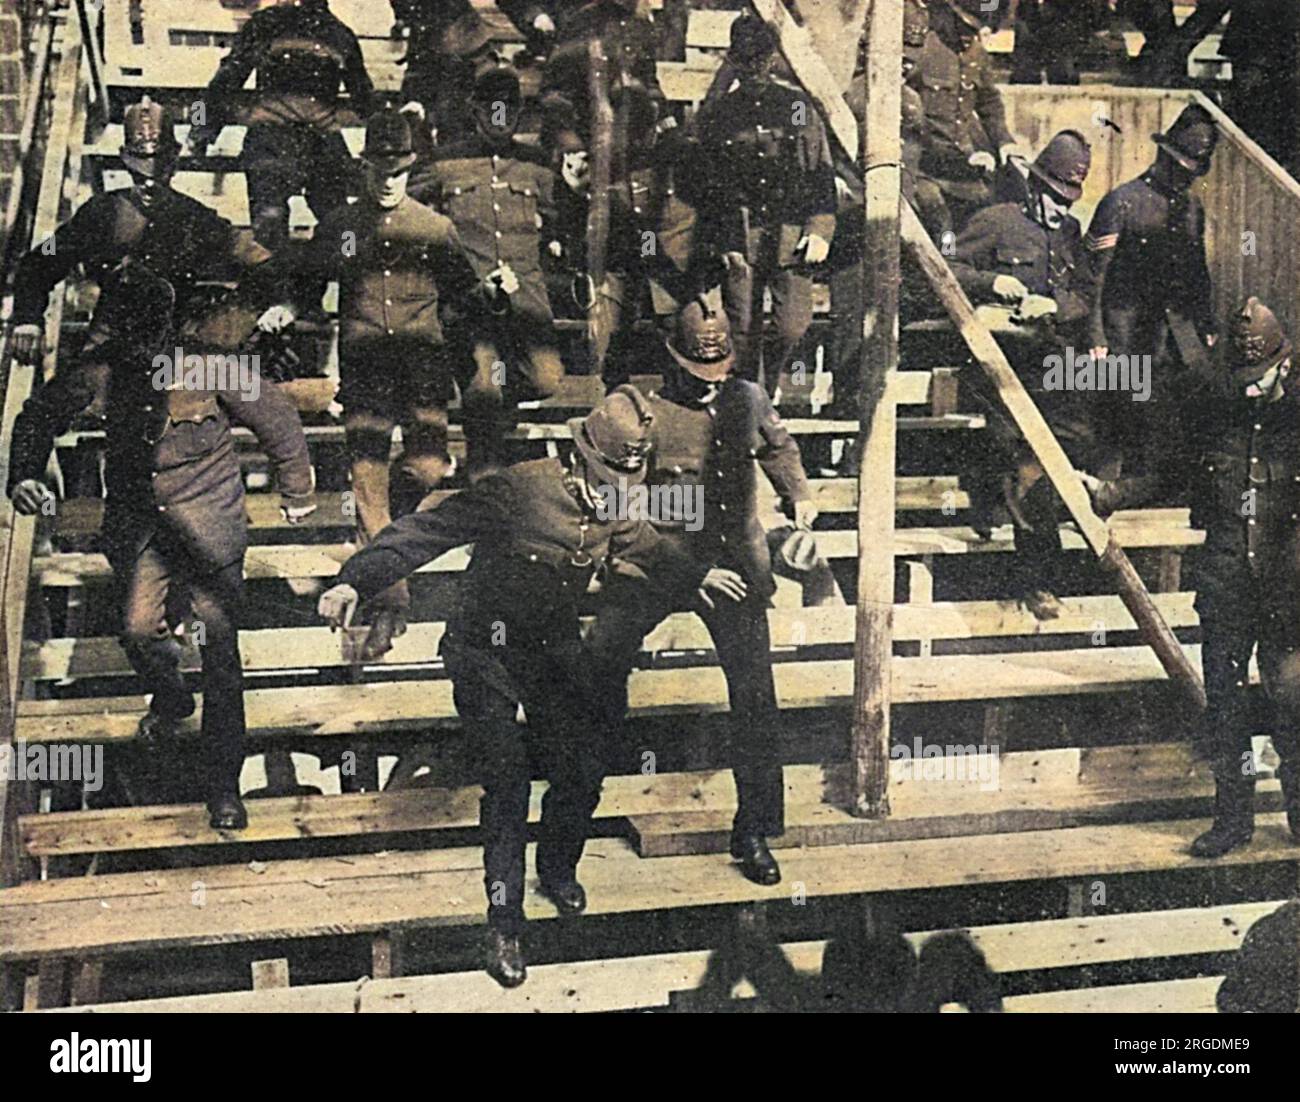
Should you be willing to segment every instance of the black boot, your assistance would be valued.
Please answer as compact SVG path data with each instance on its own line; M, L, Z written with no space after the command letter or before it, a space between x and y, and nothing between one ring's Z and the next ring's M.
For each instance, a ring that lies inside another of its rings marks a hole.
M226 831L246 829L248 822L247 811L237 791L227 791L213 796L208 800L207 807L210 813L210 825L212 829Z
M1214 820L1211 828L1193 840L1190 851L1193 856L1212 859L1223 856L1248 844L1254 835L1254 778L1236 775L1229 778L1216 777Z
M526 965L520 938L517 934L510 934L489 926L485 952L485 971L503 987L508 989L518 987L527 979Z
M771 886L780 882L781 877L779 866L769 849L765 838L760 834L748 832L744 833L733 832L730 845L731 856L739 861L742 874L751 881L762 886Z
M584 889L575 877L571 876L566 879L559 878L553 879L540 878L539 891L555 905L560 917L572 917L580 914L586 909L587 901Z

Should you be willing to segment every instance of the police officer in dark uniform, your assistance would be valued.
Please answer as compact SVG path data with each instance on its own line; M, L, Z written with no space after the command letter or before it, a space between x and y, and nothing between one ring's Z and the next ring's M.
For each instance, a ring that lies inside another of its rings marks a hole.
M406 61L406 71L401 88L402 110L419 118L423 125L416 130L416 147L423 160L428 158L435 143L442 144L459 142L473 136L477 131L471 104L476 73L481 67L498 59L499 51L493 28L480 12L466 5L463 13L451 20L443 11L414 37Z
M528 388L523 398L548 398L564 376L542 264L542 251L556 255L554 176L545 153L514 138L521 110L520 76L511 68L488 62L477 74L471 105L478 133L462 142L438 147L432 162L412 184L412 195L450 217L480 279L508 266L520 282L508 312L467 327L469 370L463 374L462 398L471 477L501 465L500 445L506 389L518 400L517 375L522 371Z
M1046 357L1075 347L1083 355L1092 301L1092 272L1083 246L1081 226L1068 210L1081 196L1091 161L1090 145L1078 131L1067 130L1055 135L1031 166L1025 201L1000 204L975 212L957 238L952 270L973 302L980 305L1022 381L1078 467L1093 466L1094 437L1090 414L1091 394L1047 388ZM976 528L987 529L992 502L1000 495L1016 522L1015 591L1039 619L1058 618L1062 609L1047 580L1067 576L1074 559L1061 551L1058 528L1061 517L1060 501L1008 416L994 388L979 371L971 379L973 396L988 416L993 446L985 455L975 482Z
M356 607L452 547L475 544L457 617L449 624L442 651L454 685L455 706L482 757L484 793L481 808L489 931L487 970L502 986L515 987L527 977L520 938L524 924L525 847L531 776L526 745L515 718L522 703L530 735L541 750L550 787L543 801L537 860L540 888L563 916L583 912L587 897L575 875L605 773L606 755L594 699L596 680L579 635L579 607L594 574L614 556L673 589L705 587L724 600L741 592L740 578L684 556L645 523L610 505L610 491L643 481L651 414L639 392L629 386L616 389L583 421L574 421L575 447L566 460L544 459L516 464L431 508L401 518L342 567L337 585L322 596L319 610L333 625L346 624Z
M920 62L920 77L930 134L922 161L923 169L941 188L958 231L972 212L993 202L993 181L996 170L1021 152L1007 126L1004 104L996 87L992 63L979 38L982 10L977 3L964 5L957 0L936 0L929 4L929 32Z
M1292 346L1272 310L1251 296L1232 320L1215 372L1184 377L1184 416L1190 428L1178 448L1166 441L1165 463L1155 475L1107 482L1086 479L1101 512L1140 505L1163 498L1170 487L1185 487L1190 497L1193 525L1206 530L1206 541L1192 560L1203 641L1202 658L1208 701L1201 737L1211 759L1216 785L1213 826L1193 842L1192 852L1199 857L1217 857L1248 844L1253 834L1256 773L1250 740L1256 726L1250 705L1249 664L1254 652L1270 707L1265 725L1281 761L1279 772L1291 834L1300 842L1300 390L1290 382Z
M663 354L664 389L647 400L652 414L649 483L667 490L665 512L650 518L662 534L701 564L715 562L738 572L747 589L743 601L692 602L708 625L727 681L730 702L731 758L739 799L730 848L747 878L761 884L776 884L781 876L766 839L783 833L783 787L767 611L775 589L767 540L755 509L756 458L802 530L809 530L817 516L797 446L759 385L731 375L735 359L727 317L716 292L690 301L681 311ZM664 593L660 599L635 577L615 575L608 580L588 645L611 691L606 708L608 722L617 728L625 714L627 677L645 635L690 593Z
M407 184L415 157L408 115L387 109L370 118L365 135L366 194L358 203L337 208L320 222L311 241L286 251L283 270L294 277L292 300L278 320L285 325L319 299L322 279L339 280L340 403L343 407L359 536L366 543L391 523L390 457L394 427L402 424L404 452L397 469L424 496L452 471L446 405L453 393L454 370L441 312L447 309L465 318L508 313L520 282L506 266L478 275L451 221L408 195ZM375 658L390 649L392 636L402 634L410 595L403 584L379 602L362 655Z
M171 585L187 589L202 636L203 735L209 812L214 829L240 829L248 823L237 786L243 760L244 706L237 626L241 602L246 529L243 486L229 426L231 419L252 428L277 472L285 518L295 523L313 511L313 475L297 410L269 383L226 360L253 327L255 298L271 301L272 286L255 272L245 280L246 290L215 310L195 283L264 264L269 254L248 235L168 185L179 151L163 108L146 100L126 109L122 157L135 186L95 196L56 232L51 248L37 247L19 265L15 280L13 352L20 362L38 362L42 320L50 291L80 264L101 293L79 358L28 399L14 424L7 489L21 514L53 510L53 496L43 482L54 440L87 408L107 421L105 544L122 600L124 650L153 697L139 733L148 745L167 739L196 706L179 670L179 652L165 619ZM204 365L209 354L222 362L217 372ZM178 346L185 360L173 363Z
M735 84L702 105L693 125L699 141L702 189L695 247L711 255L741 254L753 275L748 288L730 289L728 307L736 340L739 372L743 378L762 380L771 395L812 321L812 269L827 260L834 235L836 204L835 172L825 128L816 107L801 88L776 73L780 51L773 31L758 17L744 14L733 23L730 55L741 73ZM772 293L774 319L772 329L764 337L764 289Z
M1184 109L1168 132L1153 136L1159 150L1155 164L1142 175L1107 194L1097 208L1085 239L1095 274L1095 297L1090 322L1091 345L1097 358L1109 354L1151 357L1152 400L1132 404L1126 395L1108 396L1112 404L1104 428L1131 463L1149 462L1148 450L1161 447L1176 414L1175 379L1180 366L1191 366L1216 337L1204 236L1205 213L1191 186L1209 170L1218 135L1214 121L1201 105L1193 104Z
M328 0L290 0L253 13L209 85L205 119L197 119L188 141L193 154L201 156L233 113L233 101L256 70L256 101L247 116L248 129L243 150L253 228L258 240L275 252L287 240L289 197L303 192L318 220L354 193L352 159L340 131L339 83L346 85L352 110L363 119L372 111L373 88L355 34L329 10Z

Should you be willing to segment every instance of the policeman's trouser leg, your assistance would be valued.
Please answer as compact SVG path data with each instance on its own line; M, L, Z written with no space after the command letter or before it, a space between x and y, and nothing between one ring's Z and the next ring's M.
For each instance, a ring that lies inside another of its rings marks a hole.
M394 420L369 411L348 411L345 421L346 438L351 460L351 475L359 546L364 547L391 523L390 487L390 460ZM410 603L409 590L404 580L386 590L371 602L375 609L406 610Z
M244 759L245 739L245 716L242 663L238 638L238 616L243 590L243 564L241 560L214 573L188 576L194 618L191 631L199 645L202 664L202 687L203 693L202 732L206 759L205 780L211 795L239 794L239 779Z
M501 441L506 425L504 392L507 380L507 366L495 341L479 340L474 342L471 351L473 364L472 375L462 392L463 421L467 447L467 466L472 479L503 466Z
M543 798L537 852L537 869L540 880L557 886L574 880L607 769L607 743L601 736L600 704L592 696L596 690L580 650L575 646L571 661L558 661L551 667L550 676L539 678L530 688L525 704L530 736L539 752L549 786Z
M793 369L792 361L812 322L813 310L812 292L813 284L811 277L793 269L779 269L768 281L773 301L773 324L766 330L763 341L763 371L764 383L769 394L774 394L780 381ZM813 368L805 363L802 367L805 376L811 376Z
M243 162L248 192L251 226L254 237L270 251L277 253L287 244L289 236L289 198L301 189L304 178L306 147L303 135L294 127L265 124L256 124L248 128L243 154Z
M481 746L484 794L480 804L480 827L483 834L484 856L484 879L489 924L509 934L519 934L524 922L524 908L526 833L531 786L527 753L523 733L513 719L498 714L465 724L471 735Z
M770 637L765 605L751 598L737 603L724 598L716 600L716 608L703 612L727 680L730 711L730 756L738 794L738 807L734 828L737 834L779 835L784 832L783 803L784 796L777 705L770 655Z
M400 476L412 484L417 497L415 502L409 504L412 509L425 496L434 490L450 472L453 465L448 446L449 424L446 408L439 404L422 404L409 407L402 419L403 451L396 463ZM408 502L393 505L390 493L390 510L397 515L404 515Z
M1278 776L1282 786L1289 827L1295 837L1300 841L1300 648L1269 641L1261 641L1259 652L1260 672L1271 704L1272 720L1270 727L1273 744L1279 758Z
M1213 828L1193 848L1209 846L1205 856L1216 856L1248 840L1253 829L1253 804L1256 774L1252 751L1248 693L1249 661L1256 640L1251 629L1207 611L1202 615L1203 639L1202 655L1207 697L1203 737L1209 750L1216 787ZM1223 844L1213 844L1217 835Z
M119 583L122 614L122 646L133 668L144 684L145 692L152 694L151 710L168 719L183 718L193 713L195 704L180 672L180 648L169 628L166 615L167 599L174 568L155 538L131 561L113 563L115 577Z

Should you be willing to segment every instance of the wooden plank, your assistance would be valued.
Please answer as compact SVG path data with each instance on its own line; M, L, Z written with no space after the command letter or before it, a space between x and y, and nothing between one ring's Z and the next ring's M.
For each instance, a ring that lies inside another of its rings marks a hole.
M1058 991L1004 998L1004 1011L1014 1013L1040 1013L1063 1014L1092 1013L1121 1014L1216 1013L1215 998L1222 977L1202 977L1196 978Z
M245 564L245 576L250 579L296 579L333 577L355 549L348 544L281 545L251 546ZM995 529L990 540L985 540L968 527L912 528L895 531L895 557L1010 552L1015 546L1010 525ZM1154 510L1125 524L1123 514L1112 515L1111 522L1119 544L1128 548L1187 548L1202 545L1205 532L1187 527L1185 510ZM63 553L36 557L32 567L38 585L71 587L106 581L113 575L103 554ZM850 531L818 531L818 548L827 559L856 558L857 533ZM470 558L467 549L456 549L421 567L417 574L464 571ZM1086 546L1077 532L1065 527L1059 535L1066 550L1083 550Z
M786 766L787 844L819 845L1036 829L1132 819L1144 808L1151 817L1182 817L1203 812L1212 789L1207 773L1181 745L1166 755L1148 755L1140 748L1109 748L1100 757L1109 766L1083 769L1078 751L1026 752L1001 755L991 779L972 768L968 777L947 776L937 785L895 764L893 781L900 798L890 821L862 825L824 802L841 800L848 789L845 766ZM27 853L37 857L354 836L472 828L478 824L479 787L451 788L421 787L375 793L265 798L249 801L249 827L235 835L212 830L200 804L43 813L21 817L18 825ZM629 818L636 832L642 857L715 852L736 810L734 786L727 770L608 778L596 814L599 819ZM1279 785L1265 776L1258 799L1260 810L1275 810ZM529 818L538 821L545 785L533 784Z
M298 938L482 922L481 869L464 869L418 875L345 877L316 884L288 881L271 885L208 889L201 909L167 891L117 898L106 908L102 898L53 902L42 899L42 883L20 885L3 894L16 898L0 907L0 959L14 961L73 955L88 957L125 951ZM808 896L839 896L985 884L1157 872L1183 872L1299 860L1282 815L1263 816L1253 845L1211 862L1191 857L1186 851L1202 822L1163 822L988 835L974 848L967 837L781 851L786 883L802 883ZM642 861L588 860L582 870L591 915L655 911L667 908L719 906L763 900L790 900L786 884L763 888L732 872L727 857L701 856ZM524 910L531 919L554 918L556 910L544 898L530 893Z
M892 659L894 702L910 704L1120 692L1163 682L1160 664L1143 646L1033 652ZM422 680L248 690L246 696L248 732L257 737L290 736L298 738L425 731L456 726L450 680ZM25 702L20 710L16 736L24 742L130 742L147 707L143 696ZM631 717L726 713L727 691L720 667L636 671L629 680ZM779 706L784 709L847 707L852 699L852 660L778 662L774 670ZM1200 663L1200 646L1184 647L1190 662ZM198 716L183 723L183 730L197 732Z
M895 640L900 642L1086 634L1134 631L1137 627L1119 599L1112 596L1064 598L1065 612L1056 620L1040 621L1016 602L1002 601L921 603L914 593L908 603L895 606ZM241 632L241 650L245 672L327 668L353 665L365 628L341 634L324 627L263 629ZM133 676L133 671L116 638L62 638L25 646L22 677L36 681ZM767 612L774 651L806 646L847 645L853 642L853 610L846 605L795 609L772 609ZM702 620L695 613L681 612L668 617L641 643L643 661L664 652L713 652L714 642ZM443 622L411 623L406 634L395 640L393 650L367 667L426 665L435 659L445 630ZM1161 593L1156 600L1173 627L1186 628L1199 624L1191 593ZM198 648L190 642L183 651L182 670L193 673L201 669Z

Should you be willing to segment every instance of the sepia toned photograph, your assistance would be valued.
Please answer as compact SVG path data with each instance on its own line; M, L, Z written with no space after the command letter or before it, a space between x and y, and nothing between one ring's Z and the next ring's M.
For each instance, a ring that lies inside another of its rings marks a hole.
M38 1041L18 1050L38 1074L109 1074L131 1084L193 1083L191 1015L564 1014L878 1015L886 1054L915 1014L1071 1015L1072 1050L1099 1079L1248 1078L1288 1052L1242 1015L1300 1013L1300 374L1290 379L1300 326L1300 8L1298 0L0 0L0 620L0 1011ZM991 1017L946 1031L956 1045L1002 1045L1019 1024Z

